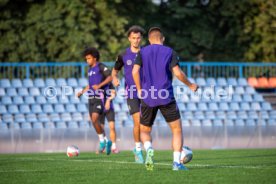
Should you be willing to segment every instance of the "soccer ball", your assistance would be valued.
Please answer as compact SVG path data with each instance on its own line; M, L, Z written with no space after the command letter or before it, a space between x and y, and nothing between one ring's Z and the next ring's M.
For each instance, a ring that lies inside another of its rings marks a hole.
M74 157L78 156L80 152L78 147L73 145L72 146L68 146L67 149L67 156L70 157Z
M181 163L185 164L190 162L191 161L193 157L193 153L191 149L187 146L183 146L182 148L181 157Z

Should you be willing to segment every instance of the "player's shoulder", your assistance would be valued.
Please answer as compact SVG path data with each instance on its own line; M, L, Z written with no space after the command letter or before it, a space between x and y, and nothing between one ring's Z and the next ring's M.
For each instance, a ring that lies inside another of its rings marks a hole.
M101 62L97 65L99 66L100 70L104 71L108 70L108 69L107 65Z

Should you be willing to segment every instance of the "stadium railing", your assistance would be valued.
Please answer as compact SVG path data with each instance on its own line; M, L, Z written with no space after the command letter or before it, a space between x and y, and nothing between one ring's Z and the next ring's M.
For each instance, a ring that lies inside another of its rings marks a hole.
M196 78L201 77L205 78L208 77L212 77L216 78L221 77L229 78L230 77L237 78L260 77L267 77L267 78L276 76L276 63L250 63L246 62L242 63L234 62L180 62L181 67L188 77ZM23 79L26 78L67 78L81 78L86 77L87 65L85 62L36 62L32 63L26 62L0 62L0 78L10 78L8 79L17 78ZM114 62L104 62L108 67L113 67Z

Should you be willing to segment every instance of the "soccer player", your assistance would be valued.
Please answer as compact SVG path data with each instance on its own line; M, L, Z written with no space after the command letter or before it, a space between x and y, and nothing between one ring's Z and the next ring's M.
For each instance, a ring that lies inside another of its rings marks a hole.
M124 52L119 55L115 63L114 67L112 71L113 83L115 87L119 86L120 82L118 78L118 74L120 70L124 67L125 86L127 93L127 102L130 114L132 117L134 122L133 135L135 143L135 147L133 151L135 158L135 163L144 163L141 147L140 132L140 101L137 96L137 92L135 84L132 75L132 71L135 59L140 49L140 45L144 31L140 26L134 26L130 27L127 33L128 39L130 43L130 47L125 50Z
M184 165L180 163L180 159L183 142L182 132L182 128L179 111L174 96L172 82L173 74L193 91L197 91L197 85L190 82L178 65L179 60L174 50L169 47L163 45L164 39L161 29L157 27L154 27L149 30L148 34L150 45L141 49L136 59L132 73L138 92L138 94L141 99L141 120L140 124L141 139L147 152L145 164L148 171L153 169L153 161L154 151L152 145L151 131L158 109L159 109L170 127L173 137L172 136L173 158L173 170L188 170ZM140 70L142 70L143 74L141 81L140 79Z
M114 99L116 94L114 86L113 86L111 82L109 86L108 84L108 89L106 90L109 90L107 94L106 92L105 102L104 111L100 116L99 120L102 127L104 130L105 118L108 120L110 132L110 138L112 142L111 151L115 154L119 153L119 151L116 146L116 139L115 120L115 114L112 100ZM107 140L108 140L105 134L104 139Z
M112 142L104 139L104 134L105 134L103 129L99 122L99 115L103 113L104 107L103 108L104 94L104 90L108 84L112 81L111 72L104 64L99 62L100 56L99 52L97 49L93 48L86 48L84 51L83 56L85 57L86 61L89 66L88 75L89 85L88 85L80 92L76 95L79 97L85 93L87 92L89 97L88 99L89 113L92 123L98 135L100 143L99 148L99 152L102 152L105 148L108 156L111 152L111 148Z

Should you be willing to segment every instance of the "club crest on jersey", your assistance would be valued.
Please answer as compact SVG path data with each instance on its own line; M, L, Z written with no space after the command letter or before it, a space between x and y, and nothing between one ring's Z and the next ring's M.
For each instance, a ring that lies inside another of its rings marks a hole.
M132 65L132 60L127 60L126 64L127 62L127 65Z
M91 75L96 74L96 72L92 71L91 71L87 74L90 76L93 76Z

